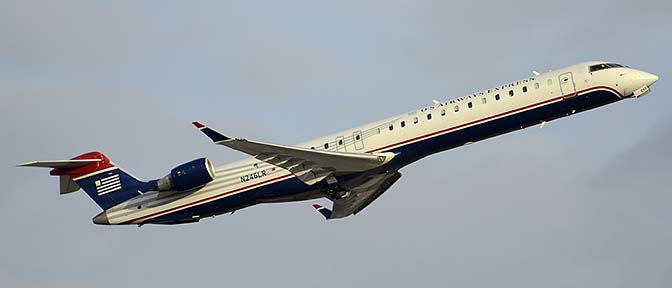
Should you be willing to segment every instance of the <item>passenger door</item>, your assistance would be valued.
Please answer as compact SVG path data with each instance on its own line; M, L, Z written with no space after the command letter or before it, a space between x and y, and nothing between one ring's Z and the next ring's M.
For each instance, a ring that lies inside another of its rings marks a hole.
M576 92L572 73L568 71L568 73L561 74L559 77L559 81L561 89L561 92L564 98L570 98L576 96L575 92Z

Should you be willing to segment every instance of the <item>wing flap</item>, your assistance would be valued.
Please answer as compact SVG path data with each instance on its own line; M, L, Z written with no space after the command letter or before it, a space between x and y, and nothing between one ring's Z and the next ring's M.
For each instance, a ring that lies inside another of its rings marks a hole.
M379 153L360 153L317 150L299 147L266 143L251 140L231 138L198 122L192 123L216 144L228 147L250 155L261 161L269 163L285 169L292 173L303 182L308 185L312 185L332 175L342 175L370 170L388 163L395 155L389 152Z
M347 197L341 199L337 199L333 201L332 211L330 215L330 219L334 219L343 218L351 215L355 215L367 207L391 187L394 183L400 179L402 173L396 172L388 174L382 174L378 175L377 179L371 179L375 182L371 186L358 189L357 187L352 189Z

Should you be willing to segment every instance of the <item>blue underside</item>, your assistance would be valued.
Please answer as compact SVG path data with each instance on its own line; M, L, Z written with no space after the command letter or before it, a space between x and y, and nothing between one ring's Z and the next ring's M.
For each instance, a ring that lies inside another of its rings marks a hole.
M538 124L542 121L548 121L570 115L573 111L577 113L618 101L621 99L611 92L598 90L580 96L515 114L438 136L388 150L397 154L393 161L386 166L386 170L395 170L429 155L461 146L468 142L473 142L503 134ZM263 186L207 203L147 220L146 223L180 223L182 219L191 219L195 214L204 217L230 212L260 203L262 199L302 193L315 189L315 187L308 186L294 177L279 182Z

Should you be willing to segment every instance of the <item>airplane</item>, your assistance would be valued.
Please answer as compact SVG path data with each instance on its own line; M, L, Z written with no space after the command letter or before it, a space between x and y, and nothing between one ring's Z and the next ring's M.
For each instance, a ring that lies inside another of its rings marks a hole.
M434 100L432 105L423 108L296 145L281 145L227 136L200 122L193 122L194 127L216 143L252 156L244 160L215 168L209 159L200 158L175 167L164 177L149 181L140 180L112 162L100 152L91 152L66 160L27 162L17 166L43 167L52 168L49 175L60 176L60 194L67 194L83 189L103 211L92 219L94 224L109 225L179 224L197 222L202 218L233 212L256 204L301 201L326 198L332 201L331 209L314 203L314 208L328 220L341 218L360 213L401 178L400 169L426 156L532 126L543 126L550 121L630 98L639 98L649 93L658 76L611 62L593 61L578 64L543 74L533 71L533 76L443 102Z

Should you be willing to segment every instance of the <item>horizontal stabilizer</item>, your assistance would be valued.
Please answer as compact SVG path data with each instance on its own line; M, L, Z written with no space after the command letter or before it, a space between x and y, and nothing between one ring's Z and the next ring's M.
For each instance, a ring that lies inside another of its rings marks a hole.
M17 164L17 166L28 167L38 167L49 168L70 169L77 168L85 166L89 164L99 162L103 159L77 159L75 160L60 160L40 161L36 161L28 162L20 164Z
M80 189L84 190L87 194L101 209L106 210L112 207L142 194L142 192L147 191L152 184L139 180L114 164L103 154L99 152L90 152L75 157L69 160L36 161L19 164L16 166L29 167L33 167L54 168L48 173L53 176L59 176L60 184L60 194L66 194L74 192ZM95 224L110 224L99 221Z

